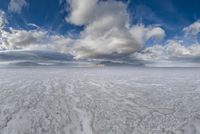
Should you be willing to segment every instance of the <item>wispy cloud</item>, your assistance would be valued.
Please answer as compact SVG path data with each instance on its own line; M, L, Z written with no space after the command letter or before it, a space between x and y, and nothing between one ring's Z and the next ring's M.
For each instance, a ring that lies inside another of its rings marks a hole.
M10 0L8 7L8 10L11 12L20 14L23 8L28 5L27 1L25 0Z
M200 33L200 20L197 20L197 21L188 26L184 28L183 27L183 31L184 31L186 35L190 35L195 36Z

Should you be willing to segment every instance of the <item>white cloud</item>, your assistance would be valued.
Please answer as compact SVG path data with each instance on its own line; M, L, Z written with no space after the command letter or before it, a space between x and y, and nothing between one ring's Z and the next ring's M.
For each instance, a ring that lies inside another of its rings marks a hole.
M25 48L25 49L30 50L49 50L58 52L63 53L65 53L73 55L73 50L74 40L70 38L64 36L58 35L50 35L46 34L44 38L42 38L42 40L39 45L37 42L37 44L33 44Z
M136 60L143 61L148 64L149 63L157 64L160 63L165 63L165 65L169 64L169 65L183 62L184 63L192 63L199 62L200 60L200 44L197 44L191 45L187 47L182 44L179 41L171 40L165 45L155 45L151 47L148 47L143 50L140 52L135 53L130 56L132 60Z
M20 14L22 10L22 8L28 5L27 1L25 0L10 0L8 7L8 10L11 12Z
M70 5L70 9L71 11L68 19L68 17L65 19L73 24L79 25L83 25L89 23L90 20L94 18L96 14L94 16L94 12L97 5L97 1L99 0L68 0L68 1Z
M0 50L14 50L18 49L27 50L51 50L63 53L70 53L77 59L106 59L110 58L124 59L121 57L126 57L128 62L129 58L134 62L139 61L146 64L151 63L166 63L166 64L183 61L188 62L196 62L200 61L200 44L192 44L189 46L184 46L183 42L174 40L167 41L165 45L154 45L151 47L145 47L145 43L150 39L161 40L165 37L165 31L158 26L145 26L141 24L130 25L129 15L127 11L127 5L121 2L112 0L105 1L91 0L69 0L70 7L69 16L65 19L69 22L75 25L84 26L84 30L80 32L80 38L74 39L66 36L49 34L47 31L42 29L34 24L29 23L26 25L33 27L35 30L22 30L11 28L8 30L4 29L6 20L4 11L0 11ZM196 21L196 22L185 28L183 30L186 34L196 36L200 31L200 21Z
M51 50L59 52L64 52L68 53L73 47L71 46L73 43L73 39L64 36L58 35L54 35L50 34L45 30L41 29L41 28L34 24L29 23L26 25L35 27L37 28L33 30L29 30L15 29L11 27L8 28L5 24L6 20L7 20L4 12L2 11L0 11L0 50L14 50L18 49L27 50ZM7 30L4 29L5 26Z
M165 47L160 45L153 45L155 46L145 48L145 49L139 52L135 53L130 56L133 60L137 59L138 60L146 61L147 62L151 62L163 60L168 60L169 58L166 51Z
M82 58L106 58L115 57L126 56L140 50L144 47L146 41L151 38L159 39L163 38L165 34L164 30L159 27L154 27L152 26L146 27L143 25L136 25L130 26L129 21L129 15L127 11L127 5L121 2L112 0L107 1L89 0L69 0L70 8L70 13L66 20L75 25L84 25L84 30L80 34L80 39L73 39L69 37L58 35L51 35L46 31L35 25L30 23L26 24L29 26L32 26L37 29L31 30L20 30L12 28L9 30L1 30L0 50L24 49L28 50L33 49L51 49L55 51L61 52L65 52L73 54L77 59ZM21 12L21 8L26 5L26 1L20 1L25 4L22 4L18 1L10 0L10 7L14 2L14 6L19 7L12 11ZM18 6L15 4L19 4Z
M27 23L27 26L31 26L34 27L34 30L27 30L17 29L10 27L7 26L7 20L5 12L4 12L0 10L0 51L7 50L50 50L60 52L64 52L68 53L71 49L69 48L74 48L70 45L73 45L73 39L61 35L49 34L48 31L45 30L36 25L31 23Z
M11 28L10 27L10 31L2 31L2 40L3 38L2 46L6 47L3 49L18 49L27 47L31 45L36 44L38 45L42 43L39 43L45 38L46 34L46 32L44 31L38 31L32 30L28 31L24 30L18 30Z
M2 44L3 41L2 36L3 29L6 21L5 17L5 13L4 12L0 10L0 50L1 50L3 45Z
M33 28L37 29L41 28L37 25L32 23L27 23L26 25Z
M139 44L144 45L146 41L152 38L159 40L163 39L165 35L165 31L162 28L158 27L151 27L153 26L148 27L144 27L144 25L139 24L141 25L136 25L132 26L130 31L131 31L132 36L137 40L138 43L139 41Z
M129 21L129 15L127 11L127 5L121 2L112 0L105 1L91 0L69 0L70 8L70 15L65 19L69 22L76 25L84 25L85 29L81 33L81 37L75 43L75 50L74 48L76 58L86 58L91 57L95 58L102 57L112 57L131 54L143 48L146 41L151 38L160 39L164 37L165 33L161 28L157 27L148 27L146 28L142 25L130 26Z
M2 30L2 36L0 42L0 50L14 50L18 49L27 50L50 50L65 53L63 52L70 53L68 52L72 49L73 39L62 36L56 35L49 35L48 32L40 29L32 30L19 30L11 28L9 31L6 31Z
M200 32L200 20L197 21L188 26L184 28L183 27L183 31L187 34L185 35L190 35L195 36Z
M156 27L154 28L150 28L152 29L148 30L146 34L147 38L147 39L154 38L158 40L159 40L163 39L165 35L165 31L161 28L160 27Z
M0 31L4 26L6 22L7 22L5 18L5 11L4 13L1 9L0 12Z

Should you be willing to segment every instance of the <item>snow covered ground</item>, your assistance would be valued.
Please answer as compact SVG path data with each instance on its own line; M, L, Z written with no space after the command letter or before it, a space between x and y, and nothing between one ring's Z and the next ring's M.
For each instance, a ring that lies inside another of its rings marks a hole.
M151 68L117 67L89 68L45 68L41 67L33 68L0 68L0 134L200 134L200 69L196 68Z

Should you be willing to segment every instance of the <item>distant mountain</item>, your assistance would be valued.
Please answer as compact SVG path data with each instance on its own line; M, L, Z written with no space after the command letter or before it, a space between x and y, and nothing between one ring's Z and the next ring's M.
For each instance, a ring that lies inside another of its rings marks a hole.
M129 62L131 63L124 61L115 61L109 60L111 61L108 60L106 61L102 61L97 64L100 64L106 66L142 66L143 64L143 63L138 61L136 62Z
M7 65L18 66L42 66L39 64L34 62L30 62L26 61L28 62L24 61L26 62L12 62Z

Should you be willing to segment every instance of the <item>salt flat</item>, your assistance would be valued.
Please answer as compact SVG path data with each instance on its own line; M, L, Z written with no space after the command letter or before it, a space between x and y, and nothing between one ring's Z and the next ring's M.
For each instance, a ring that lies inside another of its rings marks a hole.
M0 134L200 134L200 69L196 68L145 68L123 67L84 68L38 68L11 68L7 69L1 68L0 73Z

